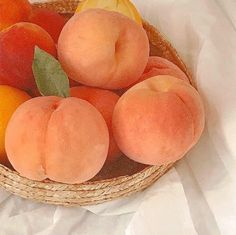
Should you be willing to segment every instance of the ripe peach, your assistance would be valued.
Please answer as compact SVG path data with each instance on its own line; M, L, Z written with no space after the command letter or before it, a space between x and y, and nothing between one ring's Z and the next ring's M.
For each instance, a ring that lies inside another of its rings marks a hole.
M79 86L81 87L74 87L70 89L70 92L71 96L75 97L80 98L87 101L93 105L102 115L108 127L110 139L109 144L109 149L107 159L108 162L112 162L116 160L121 154L121 153L114 139L112 131L112 117L114 108L119 98L119 96L112 92L111 91L94 88L83 86Z
M127 17L115 12L108 11L100 9L91 9L75 15L68 21L62 31L58 41L58 56L63 68L71 78L85 85L109 89L117 89L126 87L138 80L144 70L148 60L149 52L149 44L147 35L142 27Z
M28 18L31 12L31 6L28 0L0 0L0 31L16 23L26 21Z
M34 8L36 9L33 9L32 13L29 18L29 22L36 24L40 26L48 32L56 43L57 43L60 33L66 22L66 19L62 16L56 12L52 10L48 9L40 9Z
M56 57L56 48L53 40L49 34L44 30L40 27L34 24L30 23L18 23L5 30L0 33L0 78L4 78L0 80L0 84L5 85L9 85L21 89L28 91L36 87L35 83L32 70L32 65L34 53L34 49L36 45Z
M105 122L101 114L90 104L86 101L72 97L64 99L58 97L50 96L48 97L40 97L34 98L26 102L17 109L10 120L6 131L5 144L7 155L12 165L21 175L31 179L40 181L48 178L55 181L72 184L75 183L80 183L88 180L97 174L102 167L106 159L109 143L109 133Z
M175 161L181 158L198 140L203 130L204 124L204 111L201 99L197 91L187 82L171 76L162 75L150 78L136 85L127 91L119 100L114 110L113 117L113 133L116 141L122 152L135 161L146 164L155 165L160 165Z
M164 58L156 56L150 56L148 60L148 62L143 74L142 75L139 80L134 84L136 84L149 78L152 77L160 75L169 75L186 81L189 82L189 80L185 73L176 65L170 61Z

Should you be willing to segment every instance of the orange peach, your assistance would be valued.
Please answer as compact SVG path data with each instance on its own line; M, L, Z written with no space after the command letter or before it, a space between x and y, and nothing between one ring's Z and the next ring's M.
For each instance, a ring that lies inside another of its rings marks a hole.
M58 41L58 56L63 68L71 78L85 85L109 89L117 89L126 87L138 80L142 74L148 61L149 51L149 45L148 38L144 29L139 25L129 18L118 13L99 9L91 9L75 15L68 21L62 31Z
M189 80L185 73L176 65L170 61L164 58L156 56L150 56L146 67L144 71L144 72L140 78L135 84L136 84L149 78L152 77L160 75L169 75L186 81L189 82Z
M116 160L121 154L121 153L114 139L112 131L112 117L114 108L116 104L119 99L119 96L112 92L111 91L94 88L83 86L79 86L81 87L74 87L70 89L70 92L71 96L75 97L80 98L87 101L93 105L102 115L108 127L110 139L109 144L109 149L107 159L108 162L112 162Z
M16 23L26 21L28 18L31 12L31 6L28 0L0 0L0 31Z
M46 9L33 9L32 13L29 18L29 22L36 24L40 26L48 32L56 43L57 43L60 33L66 22L66 19L55 11L54 10Z
M31 179L40 181L48 178L55 181L72 184L79 183L89 180L99 172L105 162L108 150L109 142L109 133L105 122L101 114L88 102L77 98L72 97L63 99L58 97L50 96L48 97L37 97L26 102L17 109L10 120L6 132L5 141L6 153L12 165L21 175Z
M155 165L161 165L176 161L184 156L184 155L199 139L204 127L204 111L201 99L197 91L187 82L171 76L162 75L150 78L136 85L127 91L119 100L114 110L113 117L113 133L116 141L122 152L135 161L146 164Z
M5 30L0 33L0 84L5 85L9 85L21 89L28 91L36 87L32 70L32 65L34 53L34 49L36 45L56 57L56 48L53 40L49 34L45 30L38 26L34 24L30 23L18 23Z

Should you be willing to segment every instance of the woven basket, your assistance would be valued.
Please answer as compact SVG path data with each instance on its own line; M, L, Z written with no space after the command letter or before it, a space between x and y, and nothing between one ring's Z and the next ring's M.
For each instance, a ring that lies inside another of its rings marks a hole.
M0 166L0 186L12 193L21 197L36 200L42 202L51 204L71 206L72 205L88 205L97 204L117 198L130 195L146 188L163 175L168 169L172 167L173 163L161 166L145 166L134 162L124 157L113 164L113 166L105 166L99 174L95 178L88 182L80 184L71 185L67 184L57 183L47 180L40 182L30 180L21 176L15 171L1 165ZM191 77L184 64L178 55L176 51L166 39L153 27L143 20L143 25L146 31L150 41L151 51L151 55L157 55L168 59L178 65L191 79ZM62 14L72 14L76 8L79 1L73 0L65 0L63 1L56 1L44 3L38 3L34 4L34 7L46 8L53 9Z

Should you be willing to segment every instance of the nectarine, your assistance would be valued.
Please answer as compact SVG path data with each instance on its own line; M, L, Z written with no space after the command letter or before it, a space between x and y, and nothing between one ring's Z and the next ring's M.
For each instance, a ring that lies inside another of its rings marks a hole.
M40 26L48 32L56 43L57 43L60 33L66 22L66 19L58 13L56 11L48 9L35 9L37 8L33 9L31 14L29 18L29 22L36 24Z
M30 23L17 23L9 28L0 32L0 84L5 85L9 85L21 89L28 91L36 87L32 70L32 65L34 53L34 49L36 45L49 53L54 56L56 56L56 48L53 40L49 34L45 30L38 26L34 24Z

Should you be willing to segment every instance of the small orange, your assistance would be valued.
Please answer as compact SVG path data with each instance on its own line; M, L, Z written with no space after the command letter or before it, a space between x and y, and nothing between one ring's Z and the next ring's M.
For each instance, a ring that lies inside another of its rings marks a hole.
M5 151L5 133L8 122L10 119L12 115L17 108L19 106L24 102L30 99L31 97L25 92L15 88L8 86L4 85L0 85L0 164L8 165L9 164Z
M98 8L111 11L115 11L127 16L137 22L137 23L142 25L142 19L139 12L138 11L134 5L130 0L86 0L79 3L77 8L76 13L78 13L91 8Z

